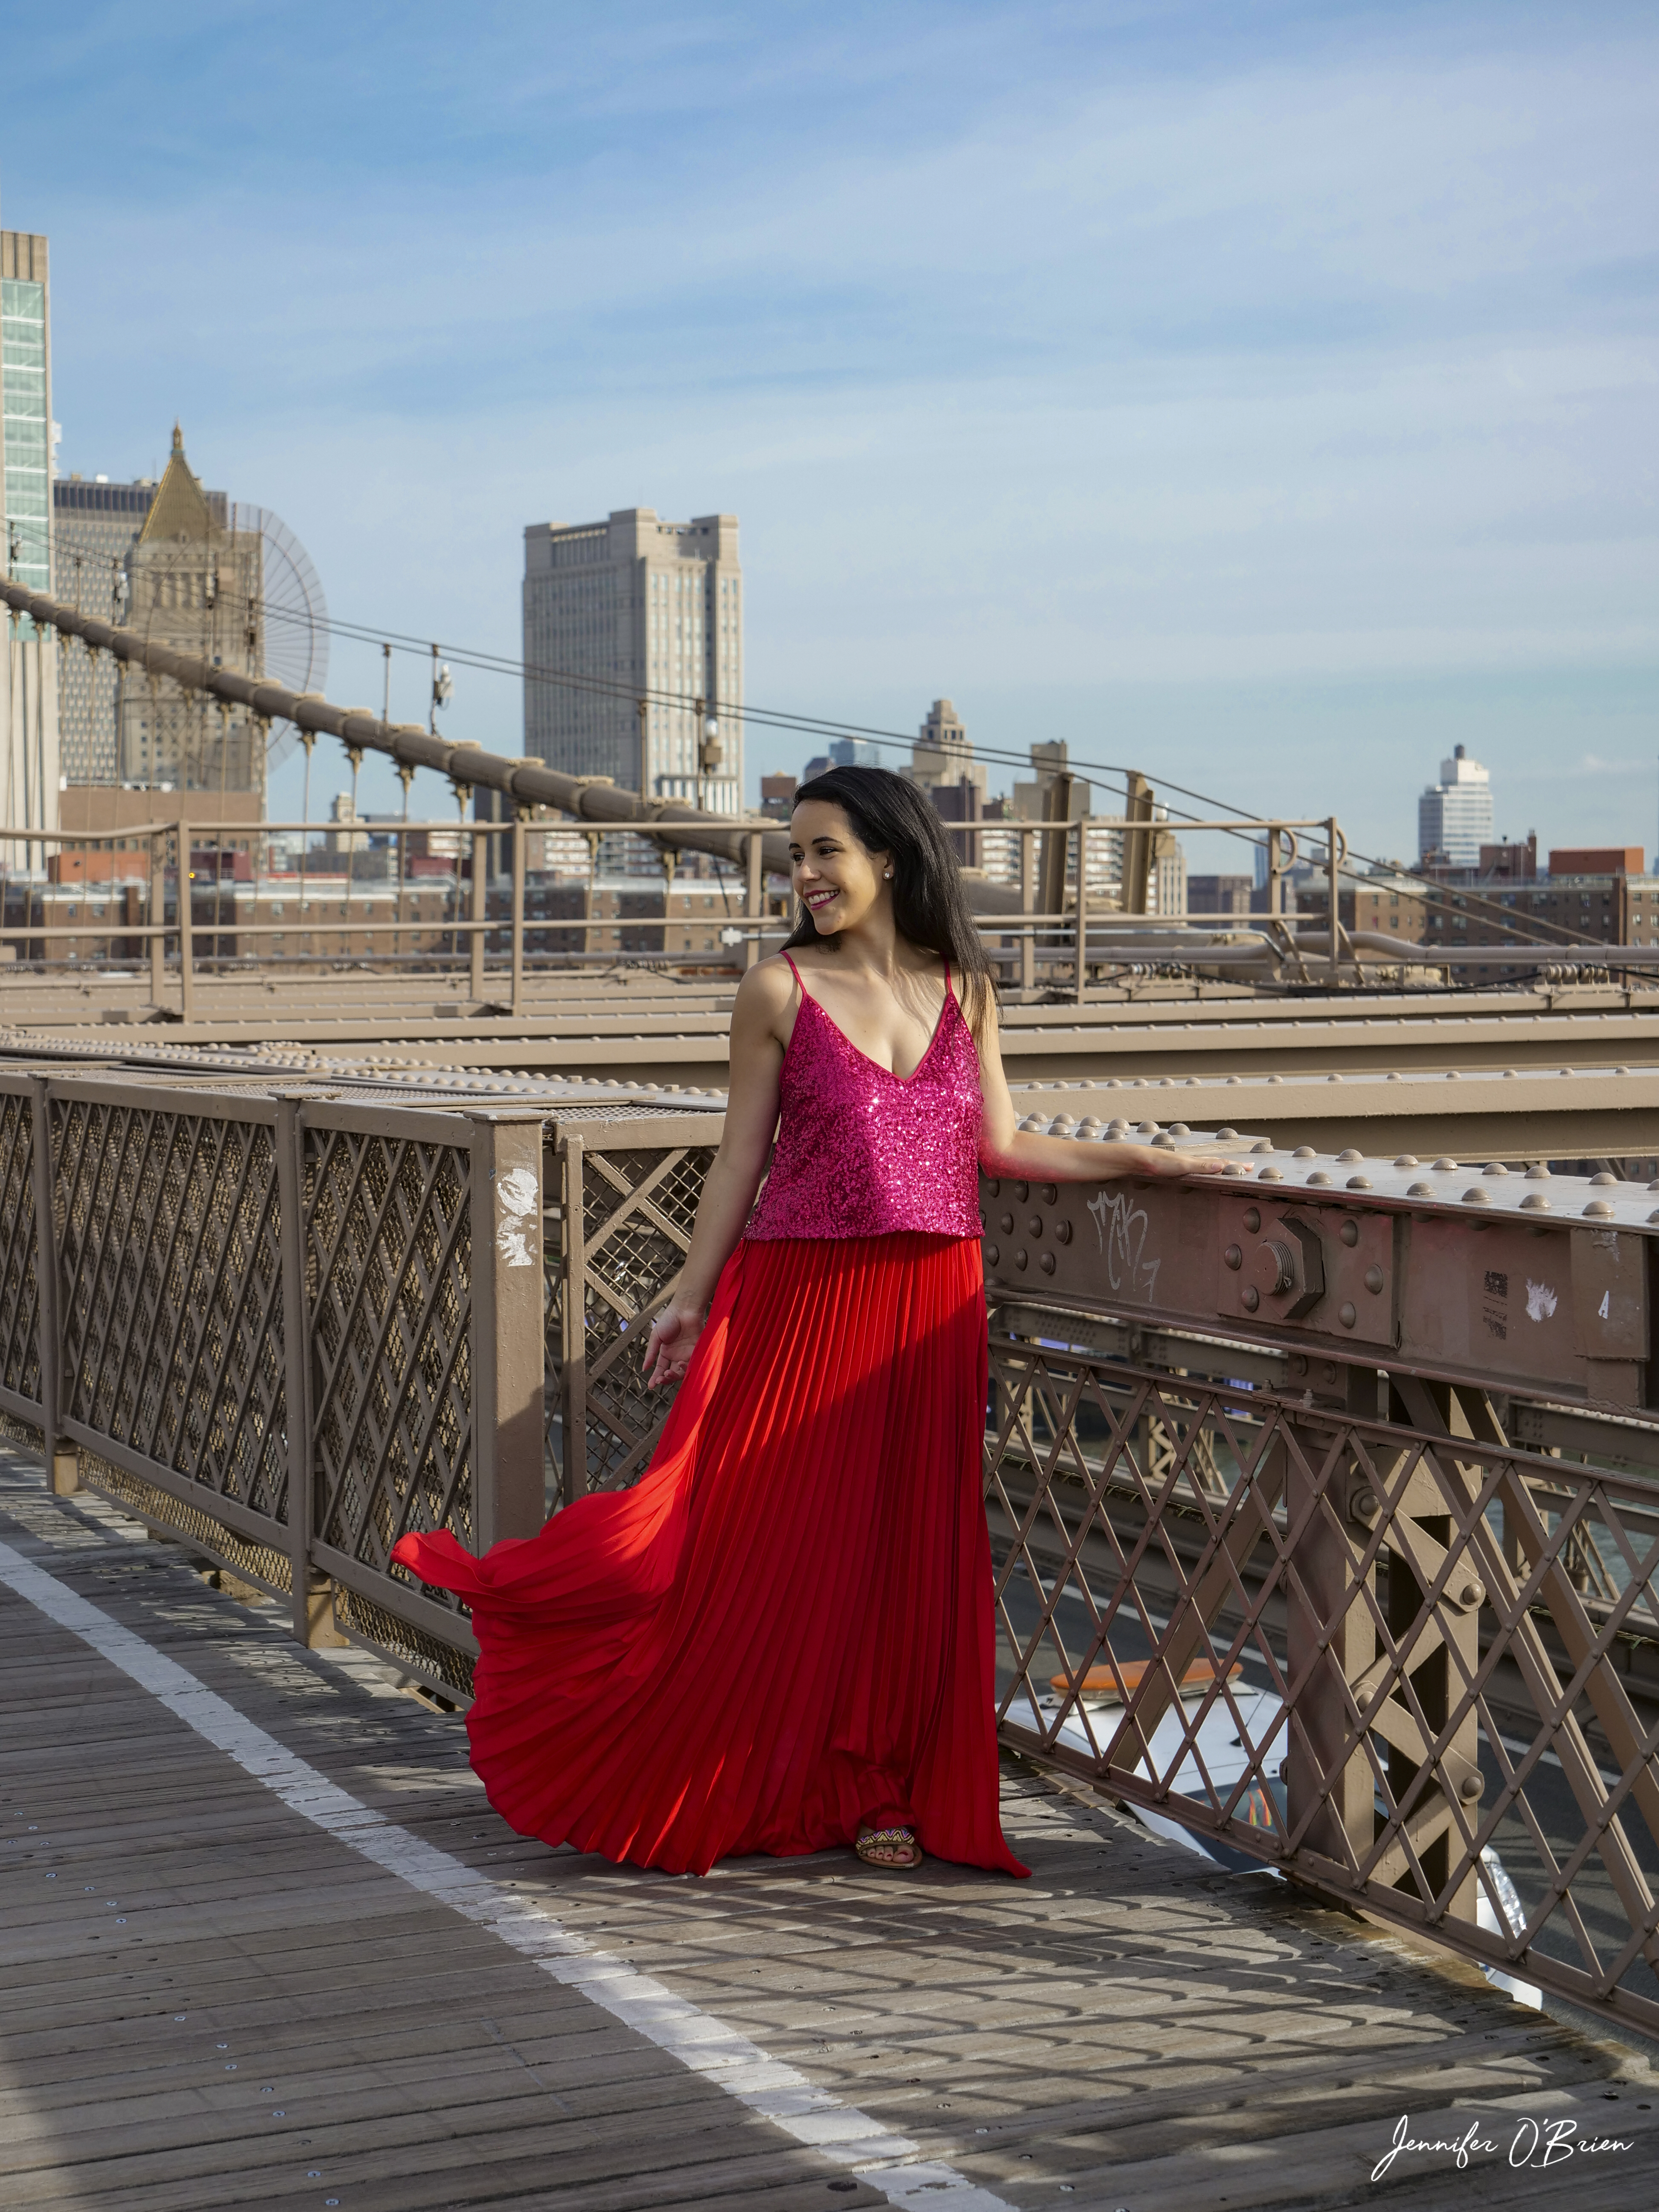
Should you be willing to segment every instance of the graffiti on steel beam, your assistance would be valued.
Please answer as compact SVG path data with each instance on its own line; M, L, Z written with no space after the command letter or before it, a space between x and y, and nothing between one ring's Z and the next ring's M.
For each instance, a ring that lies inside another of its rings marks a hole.
M1146 1208L1131 1194L1102 1190L1087 1202L1090 1213L1095 1217L1111 1290L1151 1304L1161 1262L1158 1257L1144 1257L1150 1222Z

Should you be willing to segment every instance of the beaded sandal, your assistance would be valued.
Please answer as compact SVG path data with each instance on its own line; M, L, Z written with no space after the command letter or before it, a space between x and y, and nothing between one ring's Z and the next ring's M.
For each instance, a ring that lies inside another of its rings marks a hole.
M913 1832L902 1826L861 1832L857 1838L854 1846L857 1855L863 1863L886 1871L909 1871L921 1863L922 1856ZM872 1850L890 1850L907 1847L913 1856L906 1859L879 1858L872 1856Z

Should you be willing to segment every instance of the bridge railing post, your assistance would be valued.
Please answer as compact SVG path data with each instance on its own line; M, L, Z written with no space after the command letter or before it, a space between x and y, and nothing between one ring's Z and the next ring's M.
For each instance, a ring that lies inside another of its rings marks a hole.
M183 1020L188 1024L194 1019L193 931L193 905L189 825L181 813L176 830L177 872L177 908L180 953L180 1009Z
M469 937L469 994L475 1005L483 1000L486 947L485 921L490 840L474 830L471 845L471 930Z
M59 1317L59 1285L48 1078L37 1076L30 1078L32 1194L35 1243L36 1311L43 1443L53 1494L73 1495L79 1489L78 1452L74 1442L61 1436L63 1340Z
M313 1562L312 1547L315 1529L315 1493L310 1321L305 1296L303 1134L298 1116L304 1092L278 1096L276 1140L281 1249L284 1408L286 1423L287 1523L291 1584L291 1627L295 1639L307 1649L331 1647L344 1642L333 1625L333 1583Z
M472 1128L471 1202L472 1469L475 1531L479 1553L502 1539L534 1536L545 1520L544 1400L543 1115L480 1112L467 1115Z
M754 966L763 956L763 949L759 931L763 919L763 848L762 833L750 832L745 841L746 877L745 945L744 964L745 969Z
M512 895L510 1006L513 1017L518 1018L522 1012L525 957L525 922L526 861L526 830L522 816L515 812L511 836Z
M566 1505L587 1490L586 1324L586 1266L585 1229L584 1139L573 1131L561 1137L556 1153L562 1163L561 1215L561 1317L560 1409L562 1461L560 1503Z

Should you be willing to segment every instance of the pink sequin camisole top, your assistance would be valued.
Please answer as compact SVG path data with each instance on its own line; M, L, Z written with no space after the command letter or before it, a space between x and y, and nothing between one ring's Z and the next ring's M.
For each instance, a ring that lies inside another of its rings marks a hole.
M964 1238L982 1234L977 1201L978 1149L983 1109L978 1054L945 969L945 1003L923 1060L908 1078L900 1078L856 1048L809 993L791 960L800 1000L781 1069L780 1131L769 1176L745 1233L752 1240L848 1238L915 1231Z

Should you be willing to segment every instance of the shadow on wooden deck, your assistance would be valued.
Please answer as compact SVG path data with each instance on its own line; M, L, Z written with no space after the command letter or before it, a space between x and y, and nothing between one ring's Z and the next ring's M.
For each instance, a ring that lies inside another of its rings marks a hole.
M1659 2087L1644 2056L1514 2005L1475 1973L1308 1901L1267 1875L1234 1875L1017 1766L1004 1774L1007 1830L1035 1874L1027 1884L936 1865L884 1877L845 1855L727 1863L706 1880L671 1879L525 1843L490 1813L465 1764L463 1726L398 1690L392 1671L363 1655L300 1652L274 1615L209 1589L184 1557L96 1499L52 1500L37 1466L0 1453L0 1863L8 1901L0 1946L0 2195L11 2211L213 2212L236 2205L388 2212L459 2206L606 2212L731 2205L750 2212L890 2203L963 2212L1058 2205L1162 2212L1364 2204L1520 2206L1639 2212L1659 2202ZM1528 2118L1630 2147L1510 2165ZM1462 2170L1448 2152L1402 2152L1381 2182L1367 2179L1407 2115L1413 2138L1477 2137Z

